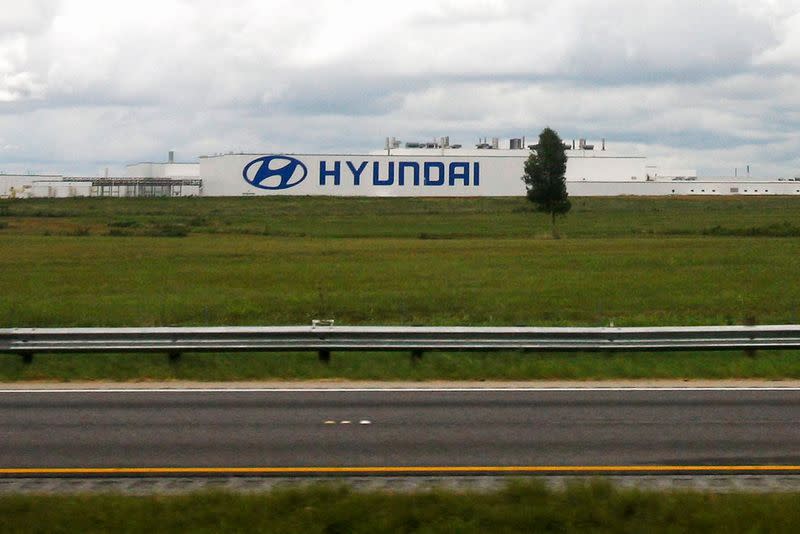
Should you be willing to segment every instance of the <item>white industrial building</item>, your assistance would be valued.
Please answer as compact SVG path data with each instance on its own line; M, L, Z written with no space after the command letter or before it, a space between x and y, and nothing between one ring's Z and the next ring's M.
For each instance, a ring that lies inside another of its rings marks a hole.
M201 182L200 178L178 177L153 178L147 177L67 177L59 175L16 175L0 174L0 199L53 198L86 197L132 197L175 196L198 196L201 192Z
M195 179L199 178L199 166L197 162L175 162L174 151L169 151L167 162L144 162L132 164L126 166L126 177L131 178L176 178Z
M59 175L20 175L0 174L0 198L22 199L27 198L61 198L91 195L91 184Z
M125 177L110 177L106 174L100 177L25 174L21 175L0 174L0 198L12 199L33 198L103 197L199 196L201 192L201 183L198 163L179 163L174 161L174 154L170 152L168 161L163 163L139 163L127 166Z
M294 195L369 196L512 196L525 194L525 186L522 181L523 165L530 151L518 149L471 149L443 148L395 149L381 152L358 154L229 154L200 157L200 175L203 180L203 194L207 196ZM569 150L566 178L568 182L625 182L646 180L645 158L618 155L605 151Z
M512 139L502 144L498 139L486 140L471 148L450 144L447 137L430 143L401 143L388 138L384 150L360 154L224 154L200 157L200 175L203 181L203 194L207 196L303 195L415 197L428 196L516 196L525 194L525 186L521 179L524 163L530 152L523 139ZM650 165L644 156L630 155L607 150L605 140L597 147L582 140L568 144L566 178L568 193L573 196L794 195L800 194L800 179L764 180L725 178L706 179L698 178L696 170L669 170Z
M365 153L299 154L275 153L224 154L201 156L198 162L175 162L171 151L166 162L146 162L127 165L125 178L0 175L0 198L11 198L90 196L214 196L313 195L342 196L429 197L518 196L525 194L525 186L521 179L524 163L530 152L523 139L512 139L502 143L497 139L485 140L469 148L450 144L448 137L431 142L402 144L394 139L388 139L383 150ZM645 157L607 150L605 140L597 147L582 139L567 145L567 189L571 196L800 195L800 178L764 180L729 178L703 179L693 170L669 170L650 165Z

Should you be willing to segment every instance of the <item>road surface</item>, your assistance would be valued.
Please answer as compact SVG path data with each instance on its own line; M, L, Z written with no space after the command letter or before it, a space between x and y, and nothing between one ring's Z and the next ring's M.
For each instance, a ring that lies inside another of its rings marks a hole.
M539 389L535 388L491 389L258 390L0 391L0 474L105 473L219 473L306 474L315 472L426 473L585 471L658 472L662 470L800 472L800 391L796 389Z

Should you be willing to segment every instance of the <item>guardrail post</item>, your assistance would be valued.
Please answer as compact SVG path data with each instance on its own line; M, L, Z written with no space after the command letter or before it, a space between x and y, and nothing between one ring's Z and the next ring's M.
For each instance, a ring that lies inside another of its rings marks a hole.
M34 354L32 353L21 353L20 355L24 364L30 364L33 362L33 358Z
M423 355L423 351L419 349L415 349L417 350L412 350L411 355L411 360L412 364L416 364L417 363L422 359Z
M756 319L754 315L749 315L744 318L744 326L755 326L757 323ZM749 348L744 351L745 355L751 358L755 358L757 355L757 350L753 348ZM753 337L751 334L750 338L752 341Z
M326 364L330 363L331 355L331 351L326 349L322 349L318 351L318 357L319 361L325 364Z
M180 361L181 357L181 353L178 351L172 351L168 353L168 355L170 363L176 363Z

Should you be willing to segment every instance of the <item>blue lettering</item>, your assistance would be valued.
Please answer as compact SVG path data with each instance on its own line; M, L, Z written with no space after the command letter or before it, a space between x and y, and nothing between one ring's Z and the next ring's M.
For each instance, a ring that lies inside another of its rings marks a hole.
M320 161L320 170L319 174L320 184L322 186L326 185L326 181L327 177L333 177L333 185L339 186L341 182L341 162L338 161L334 162L333 170L327 170L325 161Z
M366 168L367 162L365 161L361 162L357 169L352 162L348 161L346 163L351 172L353 176L353 184L359 187L361 179L361 175Z
M409 168L413 170L413 186L419 186L420 182L420 170L418 162L399 162L398 167L398 185L403 186L405 183L405 170Z
M389 170L388 179L380 179L380 165L377 161L373 163L373 185L378 186L389 186L393 185L394 181L394 177L395 171L394 162L389 162L388 166Z
M345 161L346 166L352 176L353 186L361 186L363 177L367 179L365 173L370 163L372 168L372 186L408 185L441 186L448 185L452 187L459 185L476 187L480 185L480 162L451 162L447 164L436 161L421 162L407 161L387 161L388 172L382 176L381 161ZM319 172L319 182L322 187L329 184L336 186L341 186L342 161L320 161Z
M423 164L424 184L426 186L441 186L445 184L445 167L443 163L439 162L426 162ZM438 177L434 180L431 175L432 168L438 171Z
M452 162L449 166L449 186L455 186L456 180L462 180L465 186L469 186L469 177L470 171L469 164L465 162Z

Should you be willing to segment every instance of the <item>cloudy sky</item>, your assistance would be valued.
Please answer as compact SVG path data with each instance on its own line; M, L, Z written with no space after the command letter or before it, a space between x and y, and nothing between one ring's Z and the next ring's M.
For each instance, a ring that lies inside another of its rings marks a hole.
M597 141L604 137L611 149L650 156L658 165L697 169L703 175L730 175L749 164L755 176L800 176L800 0L404 0L400 2L349 0L241 0L230 4L208 0L109 1L79 0L0 0L0 172L49 172L99 174L106 166L119 173L126 163L165 159L167 150L176 149L179 160L193 160L197 155L231 151L333 152L379 149L387 135L414 141L444 135L467 146L481 137L535 136L545 125L555 129L566 139L582 137Z

